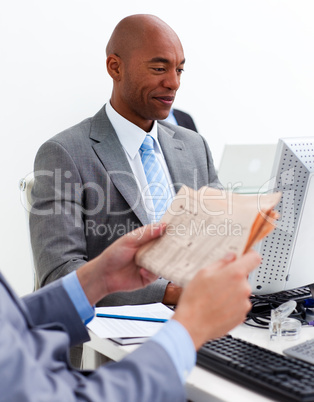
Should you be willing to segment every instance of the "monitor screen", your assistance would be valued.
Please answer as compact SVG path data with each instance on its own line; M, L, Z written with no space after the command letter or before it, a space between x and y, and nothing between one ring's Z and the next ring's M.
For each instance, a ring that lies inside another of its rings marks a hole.
M276 151L272 174L268 185L269 191L282 191L282 197L277 209L280 215L276 228L255 247L262 257L262 263L250 276L249 280L252 287L252 294L268 294L314 284L314 260L313 256L314 244L314 137L301 137L299 138L285 138L279 140Z
M234 192L241 193L257 193L260 189L264 189L264 184L268 181L272 171L272 166L276 150L276 144L226 144L223 152L218 171L219 180L225 188L230 189Z

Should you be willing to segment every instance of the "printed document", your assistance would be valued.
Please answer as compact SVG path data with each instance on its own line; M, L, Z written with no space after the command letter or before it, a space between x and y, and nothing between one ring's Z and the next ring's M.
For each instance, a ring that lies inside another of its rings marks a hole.
M227 252L234 252L238 257L246 252L257 242L269 233L274 227L278 214L274 208L281 198L281 193L257 194L237 194L224 190L207 187L202 187L199 191L195 191L184 185L177 194L161 221L167 223L167 229L164 235L142 247L135 256L137 264L164 278L169 280L180 286L184 286L191 280L198 270L225 256Z

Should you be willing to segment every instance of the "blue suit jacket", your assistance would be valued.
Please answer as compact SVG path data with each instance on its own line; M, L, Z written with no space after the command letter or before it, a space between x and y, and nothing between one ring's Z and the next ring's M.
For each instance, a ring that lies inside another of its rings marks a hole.
M20 300L14 294L0 272L0 321L1 325L0 336L0 401L10 402L23 401L51 401L62 402L81 401L140 402L155 401L166 402L185 401L184 389L171 360L163 348L155 342L149 341L120 362L107 364L92 372L80 372L71 367L68 360L69 346L88 340L88 334L76 310L59 280Z

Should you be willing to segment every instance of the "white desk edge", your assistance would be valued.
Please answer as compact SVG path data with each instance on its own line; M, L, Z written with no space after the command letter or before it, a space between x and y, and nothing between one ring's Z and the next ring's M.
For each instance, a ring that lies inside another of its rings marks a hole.
M204 369L196 366L192 371L187 380L186 385L187 396L191 401L200 402L216 401L233 402L237 401L246 402L262 402L271 401L272 399L268 398L219 376ZM299 339L294 341L281 339L276 341L270 341L268 329L263 329L253 328L244 324L237 327L229 333L234 336L241 338L250 342L269 349L279 353L284 349L314 337L314 327L302 327ZM90 331L91 340L85 344L89 348L115 361L122 359L127 354L136 349L140 345L133 345L121 346L108 339L102 339Z

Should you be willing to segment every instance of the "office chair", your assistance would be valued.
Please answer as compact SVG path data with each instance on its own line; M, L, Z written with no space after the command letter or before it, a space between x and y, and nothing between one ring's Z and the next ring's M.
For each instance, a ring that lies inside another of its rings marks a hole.
M30 237L29 222L29 218L32 206L31 192L34 182L34 175L35 174L31 173L19 180L20 197L23 208L24 206L26 222L27 230L27 234L29 246L31 262L33 271L34 279L34 286L33 290L37 290L39 287L38 279L36 273L34 265L33 255L31 245Z

